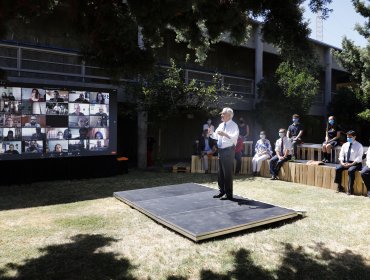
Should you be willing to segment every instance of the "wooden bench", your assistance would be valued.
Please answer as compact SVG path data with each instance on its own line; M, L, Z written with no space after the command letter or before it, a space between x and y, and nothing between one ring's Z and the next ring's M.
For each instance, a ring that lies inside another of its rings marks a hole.
M191 164L191 173L205 173L204 166L204 158L196 155L192 155ZM251 174L252 172L251 157L242 157L241 160L241 169L240 174ZM218 157L216 156L210 156L212 157L208 157L208 172L213 174L218 173L219 168L219 164ZM234 159L234 172L236 167L236 162Z
M196 155L192 155L191 164L191 173L205 173L204 166L204 162L203 164L204 158L202 157L200 157ZM210 157L208 157L208 165L209 173L218 173L219 164L218 161L218 157L212 156Z
M243 142L244 146L244 152L245 156L250 157L254 156L253 155L253 141L245 141Z
M284 181L308 185L324 188L336 190L338 185L334 183L336 164L314 165L307 165L306 161L302 161L288 162L284 163L280 170L278 175L279 179ZM354 195L367 195L367 190L361 178L360 172L356 172L356 176L354 188ZM252 157L242 157L241 171L240 174L247 175L252 175ZM203 167L202 160L197 156L192 156L191 172L196 173L205 173ZM209 160L210 173L218 173L218 157L211 157ZM262 164L260 174L263 177L270 177L269 164L270 160L265 160ZM348 189L348 172L344 170L342 180L346 192Z
M335 173L336 164L314 165L307 165L306 162L285 162L280 171L278 176L280 180L313 186L335 190L337 189L337 184L334 183ZM357 170L356 174L354 188L354 195L367 195L367 190L363 182L360 174ZM263 163L261 170L261 176L270 177L269 170L269 159ZM348 189L348 172L344 170L342 177L342 181L346 192Z
M322 147L322 145L320 144L309 143L305 143L297 146L297 152L296 159L303 160L316 160L321 161ZM317 154L317 157L315 157L315 154Z
M297 152L296 159L301 160L316 160L321 161L322 159L322 144L306 143L297 146ZM341 146L338 146L333 149L332 154L333 152L333 159L334 163L339 163L338 159L341 148ZM364 146L364 153L366 153L368 149L368 147ZM365 164L365 162L362 163Z
M172 166L172 172L177 173L189 173L190 171L190 167L189 163L184 162L180 162Z

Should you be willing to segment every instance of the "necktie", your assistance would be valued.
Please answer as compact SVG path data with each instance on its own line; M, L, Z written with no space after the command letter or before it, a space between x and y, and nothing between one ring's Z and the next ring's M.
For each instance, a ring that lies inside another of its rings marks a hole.
M283 138L281 138L281 155L283 156L284 155L284 151Z
M351 151L352 145L352 143L350 143L347 154L347 158L346 162L349 162L350 158Z
M220 149L222 145L222 140L223 136L218 136L218 140L217 144ZM226 122L225 124L224 122L223 131L225 131L226 126Z

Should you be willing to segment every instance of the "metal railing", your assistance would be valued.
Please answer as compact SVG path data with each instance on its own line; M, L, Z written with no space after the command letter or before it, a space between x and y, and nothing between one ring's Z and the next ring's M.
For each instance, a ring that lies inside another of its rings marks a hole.
M227 88L233 94L245 98L253 98L254 96L253 88L254 80L243 77L236 76L230 75L220 74L221 81L221 85ZM185 79L186 83L194 79L207 85L211 84L213 80L214 73L203 71L196 70L184 69L185 73Z
M111 79L108 74L105 74L103 69L99 67L91 65L87 65L80 54L76 52L54 50L52 49L45 49L33 47L15 45L0 43L0 68L6 71L9 76L24 78L28 78L43 79L69 81L85 83L96 83L107 84L111 83Z
M41 48L0 43L0 68L6 71L9 76L15 77L77 82L84 83L106 84L111 83L110 76L104 73L104 69L96 66L86 64L81 55L77 52ZM233 94L243 98L254 98L254 87L253 89L254 80L238 76L221 74L221 83ZM194 79L207 85L212 83L214 73L204 71L188 69L184 69L184 77L187 84L190 80ZM133 81L133 78L128 77L122 81ZM161 66L167 68L167 66Z

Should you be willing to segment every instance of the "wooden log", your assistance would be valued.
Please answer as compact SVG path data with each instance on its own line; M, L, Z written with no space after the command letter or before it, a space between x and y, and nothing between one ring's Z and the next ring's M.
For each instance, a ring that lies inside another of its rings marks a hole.
M278 177L280 180L287 181L289 180L289 166L288 162L285 162L282 166L279 171Z
M194 173L205 173L203 165L203 163L200 157L196 155L192 155L191 162L191 172Z
M302 153L302 149L300 145L298 145L297 148L297 152L296 159L301 159L302 158L301 153Z
M307 185L316 186L319 184L321 188L322 184L322 176L320 177L316 175L315 177L315 175L317 171L316 168L317 166L312 165L308 165L307 168L307 179L306 183Z
M270 177L269 164L270 160L267 160L263 161L260 172L260 175L263 177Z
M322 186L323 188L332 189L333 185L334 178L335 174L335 168L326 166L318 166L321 170L322 168L323 179Z
M239 173L243 174L248 175L246 174L251 174L252 172L252 157L242 157L241 160L242 160L241 167L241 172Z
M304 164L300 164L299 167L299 173L300 171L299 178L299 183L303 184L307 184L307 174L308 166Z
M212 157L211 158L211 163L209 167L210 173L218 173L219 167L219 162L218 157L214 157L216 156Z
M324 174L324 169L320 166L315 166L315 171L314 186L322 188L323 186L324 176L323 172Z
M354 190L354 194L357 195L364 195L365 193L364 189L365 189L360 172L358 171L356 171L355 175Z

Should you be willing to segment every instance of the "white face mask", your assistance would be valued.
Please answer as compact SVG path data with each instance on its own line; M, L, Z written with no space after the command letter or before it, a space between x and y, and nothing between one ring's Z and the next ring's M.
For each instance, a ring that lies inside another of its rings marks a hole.
M279 137L282 138L285 136L285 133L279 133Z
M261 134L260 137L261 139L265 139L266 137L266 135Z

